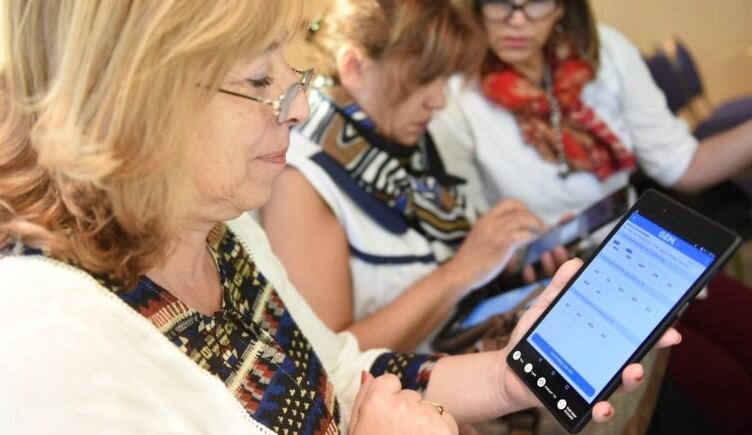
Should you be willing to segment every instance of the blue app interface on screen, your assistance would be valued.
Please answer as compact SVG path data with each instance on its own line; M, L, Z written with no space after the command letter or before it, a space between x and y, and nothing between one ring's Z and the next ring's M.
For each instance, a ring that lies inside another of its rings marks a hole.
M461 324L461 328L468 328L482 323L495 315L509 311L532 292L538 288L547 286L551 279L545 279L534 283L508 291L488 299L482 302L470 312Z
M706 250L692 245L639 214L634 212L576 280L565 294L529 336L528 341L567 381L588 403L592 402L626 361L714 260L715 256Z

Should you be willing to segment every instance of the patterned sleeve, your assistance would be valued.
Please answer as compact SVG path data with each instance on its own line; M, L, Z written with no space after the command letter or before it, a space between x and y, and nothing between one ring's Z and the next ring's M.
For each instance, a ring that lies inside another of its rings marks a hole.
M396 353L388 352L380 355L371 366L370 373L374 376L378 376L389 373L396 375L400 380L404 389L409 389L421 392L425 390L430 379L431 373L437 361L446 355L440 354L418 354Z

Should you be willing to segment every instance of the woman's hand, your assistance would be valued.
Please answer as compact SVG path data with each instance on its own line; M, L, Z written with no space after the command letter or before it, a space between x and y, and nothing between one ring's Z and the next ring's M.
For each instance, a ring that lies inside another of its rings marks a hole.
M423 400L420 394L411 390L403 390L400 381L396 376L389 374L380 376L376 378L367 373L363 373L363 381L354 405L348 433L355 435L389 435L393 434L416 435L420 434L433 435L458 435L458 428L454 418L439 405Z
M582 265L582 260L574 259L567 262L558 270L549 286L540 296L533 306L525 312L512 333L506 349L502 353L505 357L508 353L508 350L514 347L566 285ZM523 382L503 363L502 395L520 409L541 405L539 401ZM627 391L631 391L637 388L643 380L644 370L640 363L635 363L626 367L622 374L623 387ZM594 422L602 422L609 420L614 414L614 409L608 402L602 401L595 404L592 414ZM657 344L658 348L676 345L681 342L681 335L674 328L670 328L662 337Z
M546 277L550 277L554 275L558 268L571 258L569 251L564 246L558 246L550 251L543 253L540 258L539 263L539 267L532 265L522 268L521 273L522 278L525 283L533 283ZM518 262L522 261L522 256L517 255L510 263L505 273L515 274L519 269Z
M518 247L531 239L536 233L540 233L544 228L544 224L520 202L515 200L506 200L500 202L481 217L477 221L456 254L443 266L452 279L460 277L464 285L460 286L462 293L460 297L469 290L480 286L491 280L504 269Z
M507 269L507 273L512 274L520 272L525 283L533 283L540 279L553 276L560 266L572 257L569 251L564 246L558 246L550 251L543 253L539 260L540 267L538 269L533 265L524 267L521 271L518 262L522 261L524 255L516 255ZM560 219L557 225L561 225L573 219L575 215L567 214Z

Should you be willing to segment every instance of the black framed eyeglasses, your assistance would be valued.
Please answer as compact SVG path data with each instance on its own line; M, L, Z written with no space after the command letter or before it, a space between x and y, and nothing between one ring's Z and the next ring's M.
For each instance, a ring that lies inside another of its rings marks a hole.
M484 20L490 23L507 23L516 11L520 10L529 21L537 21L548 17L555 11L559 3L559 0L527 0L521 3L517 3L513 0L480 0L480 4L482 8Z
M250 100L270 106L273 110L279 124L283 123L289 119L289 113L295 100L300 93L306 93L310 87L314 76L314 69L302 70L293 69L302 77L299 81L293 84L283 93L277 99L271 100L239 93L221 88L217 91L230 95Z

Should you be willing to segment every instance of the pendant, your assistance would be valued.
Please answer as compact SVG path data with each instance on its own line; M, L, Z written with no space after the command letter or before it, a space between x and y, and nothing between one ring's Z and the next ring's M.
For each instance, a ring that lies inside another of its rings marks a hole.
M569 175L570 171L569 165L565 162L560 162L557 166L557 171L559 178L564 179Z

